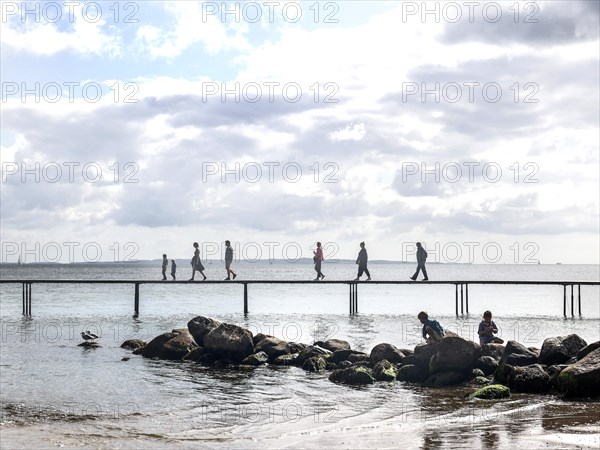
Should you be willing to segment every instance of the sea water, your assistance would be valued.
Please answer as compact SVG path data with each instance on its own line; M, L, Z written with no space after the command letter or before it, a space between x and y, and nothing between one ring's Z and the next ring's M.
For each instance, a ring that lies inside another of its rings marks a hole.
M581 286L582 316L570 317L570 289L568 318L563 317L563 286L469 285L469 313L456 317L454 285L372 285L361 283L358 290L358 315L349 315L347 285L249 285L249 314L244 317L242 285L174 284L165 283L140 286L140 315L133 318L133 285L33 284L32 318L21 317L21 285L0 285L1 354L0 362L1 448L201 448L295 448L299 447L384 448L513 448L526 442L531 447L598 446L600 404L591 402L564 402L559 397L515 394L507 401L493 403L464 400L469 388L431 389L398 382L355 387L334 384L324 375L312 374L294 367L261 367L249 370L213 370L195 364L147 360L120 348L123 340L136 338L148 341L160 333L185 326L192 317L203 315L292 341L307 343L332 338L347 340L354 349L369 352L377 343L386 342L409 349L422 341L416 314L425 309L446 328L473 340L484 309L492 310L501 337L539 348L546 337L576 333L589 342L600 340L600 292L598 286ZM429 264L430 280L487 280L598 281L598 265L469 265ZM160 280L160 262L149 264L2 265L0 271L2 279L99 279ZM315 275L311 264L286 262L236 263L239 279L311 280ZM371 263L369 267L373 280L407 280L414 270L414 264ZM356 275L356 265L341 261L322 265L327 280L350 280ZM99 335L99 349L81 348L80 332L89 330ZM209 280L226 277L222 262L206 263ZM177 278L187 280L192 273L187 261L180 261Z

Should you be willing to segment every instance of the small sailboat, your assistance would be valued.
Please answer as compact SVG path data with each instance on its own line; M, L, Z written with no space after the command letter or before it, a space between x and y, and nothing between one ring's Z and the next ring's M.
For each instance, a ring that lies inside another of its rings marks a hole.
M19 255L18 260L17 264L19 265L22 265L21 258Z

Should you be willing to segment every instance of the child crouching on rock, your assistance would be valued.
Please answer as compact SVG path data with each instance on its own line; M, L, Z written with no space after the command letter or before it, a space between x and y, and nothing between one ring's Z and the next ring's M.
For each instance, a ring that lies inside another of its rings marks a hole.
M418 318L423 325L422 334L427 343L430 344L438 342L443 338L445 334L443 329L437 320L429 320L427 312L422 311L418 314Z
M479 323L478 333L481 345L490 343L503 344L504 340L492 335L498 333L498 328L492 320L492 314L489 310L484 312L483 316L483 320Z

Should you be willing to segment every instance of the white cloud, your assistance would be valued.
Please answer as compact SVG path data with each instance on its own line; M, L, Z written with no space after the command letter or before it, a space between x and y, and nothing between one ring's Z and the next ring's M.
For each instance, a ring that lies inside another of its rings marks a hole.
M349 125L342 129L337 130L329 134L329 139L335 142L352 140L355 141L359 141L363 139L366 134L366 129L365 124L362 123L358 124Z
M172 59L180 55L187 49L197 43L202 43L208 53L213 54L226 50L232 50L242 51L249 50L250 46L245 37L247 29L243 27L230 27L220 22L216 16L203 14L202 7L202 2L164 2L164 10L174 23L170 25L164 26L141 25L137 32L137 40L146 50L153 59L161 58Z
M30 20L20 23L20 15L13 15L0 25L2 34L2 44L19 52L25 52L37 55L51 56L64 51L69 51L86 56L91 54L112 57L118 57L121 53L121 40L114 27L107 27L107 20L101 18L97 21L86 20L86 16L82 14L82 4L73 5L72 22L65 31L60 31L58 23L52 23L47 20L40 20L44 18L41 12L37 20Z

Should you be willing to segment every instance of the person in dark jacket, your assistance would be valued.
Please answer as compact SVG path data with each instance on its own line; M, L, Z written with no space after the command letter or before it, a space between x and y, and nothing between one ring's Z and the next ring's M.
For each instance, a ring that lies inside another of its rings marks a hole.
M359 252L356 262L358 265L358 272L357 276L353 281L359 281L361 276L362 276L363 272L368 276L367 281L370 281L371 279L369 271L367 267L368 257L364 242L361 242L360 245L361 249Z
M171 259L171 275L173 280L176 280L176 271L177 265L175 259Z
M163 254L162 267L162 281L163 281L167 280L166 276L166 272L168 263L167 256L166 254Z
M480 340L480 345L491 343L502 344L505 342L502 339L493 335L498 333L498 329L496 325L492 319L492 314L489 310L484 312L483 319L480 323L478 329L478 333Z
M231 265L233 261L233 248L232 248L229 240L228 240L224 242L226 246L225 255L225 266L227 273L227 278L224 280L230 280L232 275L234 281L237 275L231 268Z
M421 269L424 277L422 281L428 281L428 277L425 265L426 260L427 256L427 252L425 250L422 246L420 242L416 242L417 250L416 256L418 265L415 274L410 278L414 281L416 280Z

